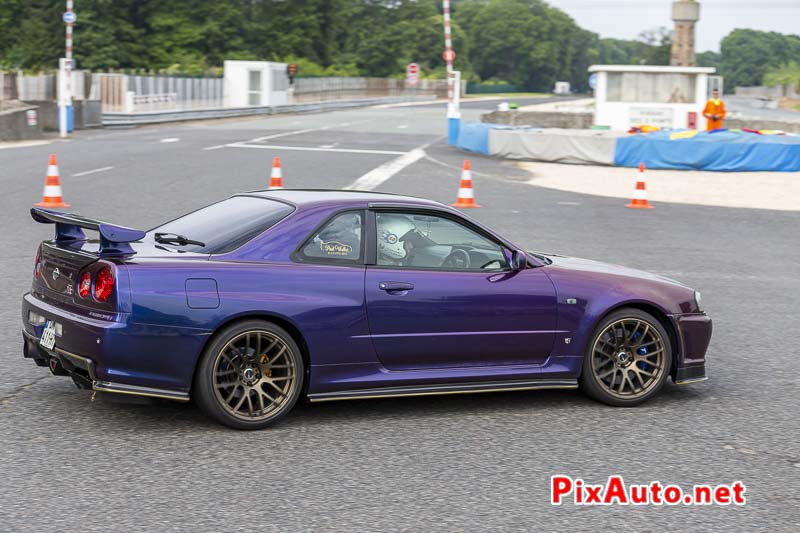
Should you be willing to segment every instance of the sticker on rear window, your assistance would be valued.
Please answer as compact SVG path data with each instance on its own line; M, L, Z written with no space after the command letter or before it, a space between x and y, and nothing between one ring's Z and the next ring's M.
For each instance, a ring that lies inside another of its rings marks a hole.
M352 246L335 241L323 241L320 243L320 247L323 252L330 256L349 256L354 251Z

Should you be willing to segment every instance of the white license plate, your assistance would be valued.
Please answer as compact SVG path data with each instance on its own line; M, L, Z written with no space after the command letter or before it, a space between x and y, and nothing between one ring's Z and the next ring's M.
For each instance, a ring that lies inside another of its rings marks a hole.
M39 343L43 347L49 350L53 350L55 346L56 334L56 330L54 321L47 321Z

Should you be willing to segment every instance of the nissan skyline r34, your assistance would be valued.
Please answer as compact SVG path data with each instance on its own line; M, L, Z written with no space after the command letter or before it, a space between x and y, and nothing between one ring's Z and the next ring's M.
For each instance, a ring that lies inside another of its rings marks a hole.
M234 428L258 430L285 416L300 398L312 402L363 398L579 387L593 398L614 406L635 406L655 396L669 378L678 385L705 380L705 355L712 329L697 291L662 276L594 261L527 251L449 206L417 198L365 192L282 190L238 194L144 232L75 215L38 208L30 210L35 221L55 225L55 238L41 243L36 255L32 286L22 301L24 355L58 375L69 375L79 387L91 390L195 402L209 417ZM99 233L97 238L87 239L84 229Z

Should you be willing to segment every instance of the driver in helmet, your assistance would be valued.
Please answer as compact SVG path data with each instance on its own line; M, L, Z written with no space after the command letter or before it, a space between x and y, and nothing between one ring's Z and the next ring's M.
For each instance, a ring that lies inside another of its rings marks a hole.
M415 224L406 216L393 214L377 214L378 242L378 264L385 265L403 265L414 247L416 228Z

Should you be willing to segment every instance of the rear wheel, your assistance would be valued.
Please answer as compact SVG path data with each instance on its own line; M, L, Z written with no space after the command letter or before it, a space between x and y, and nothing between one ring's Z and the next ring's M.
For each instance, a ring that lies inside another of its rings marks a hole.
M304 373L304 366L299 347L287 332L274 324L259 320L247 320L227 327L214 338L206 349L195 377L194 396L198 405L208 416L225 425L238 429L261 429L273 423L287 414L296 402L301 392Z
M672 359L672 349L669 337L663 325L649 313L636 309L621 309L608 316L597 328L585 356L581 378L581 386L592 398L614 406L635 406L648 400L662 388L670 371Z

